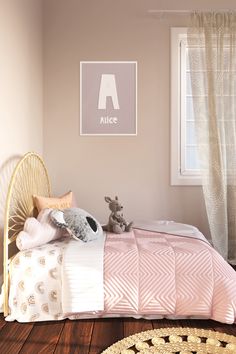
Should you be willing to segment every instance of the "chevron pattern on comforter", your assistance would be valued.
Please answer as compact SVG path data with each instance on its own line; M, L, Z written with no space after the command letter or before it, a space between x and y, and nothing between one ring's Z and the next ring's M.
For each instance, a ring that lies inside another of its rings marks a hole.
M108 233L105 245L104 274L105 314L115 314L131 316L142 316L157 315L179 317L193 316L213 319L225 323L234 323L236 318L236 273L211 246L202 240L141 230L135 229L131 232L118 235Z

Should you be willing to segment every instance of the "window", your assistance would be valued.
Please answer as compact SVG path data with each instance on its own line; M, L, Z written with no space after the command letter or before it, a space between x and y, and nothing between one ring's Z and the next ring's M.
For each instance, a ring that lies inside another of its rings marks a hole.
M197 147L195 139L195 128L193 108L193 99L191 86L190 71L188 59L189 48L187 44L187 28L172 28L171 31L171 185L201 185L201 181L197 153Z

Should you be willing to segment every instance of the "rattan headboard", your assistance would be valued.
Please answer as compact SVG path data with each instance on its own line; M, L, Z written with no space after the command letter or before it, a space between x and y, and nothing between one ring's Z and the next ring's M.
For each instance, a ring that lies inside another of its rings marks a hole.
M5 211L4 232L4 287L4 315L7 316L9 312L8 302L9 286L9 263L11 258L18 252L15 245L15 241L18 233L22 230L26 219L31 216L36 216L36 211L33 202L33 195L50 196L50 183L46 167L41 157L35 153L29 152L23 156L15 168L12 175L8 189Z

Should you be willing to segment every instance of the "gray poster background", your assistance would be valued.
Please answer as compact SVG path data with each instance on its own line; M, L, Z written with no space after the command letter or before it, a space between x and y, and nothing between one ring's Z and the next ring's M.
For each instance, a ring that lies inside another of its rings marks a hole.
M124 135L136 135L137 122L136 121L136 70L137 62L81 62L80 69L80 103L81 107L80 112L80 134L97 135ZM118 110L114 109L111 98L107 97L107 102L106 109L98 109L99 92L102 74L114 74L116 79L116 85L120 109ZM117 117L117 124L100 124L101 117L108 117Z

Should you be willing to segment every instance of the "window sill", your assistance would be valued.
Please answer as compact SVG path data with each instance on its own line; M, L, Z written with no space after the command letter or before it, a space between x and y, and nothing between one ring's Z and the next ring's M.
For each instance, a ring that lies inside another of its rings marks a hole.
M177 175L173 175L172 173L171 180L171 186L202 186L201 178L197 176L191 176Z

